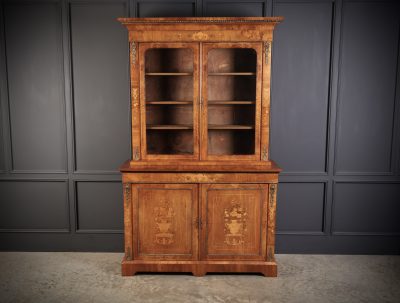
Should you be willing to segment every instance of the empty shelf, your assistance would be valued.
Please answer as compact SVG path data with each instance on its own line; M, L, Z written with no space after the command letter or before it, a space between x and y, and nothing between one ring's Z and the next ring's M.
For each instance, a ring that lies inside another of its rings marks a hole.
M190 76L193 74L191 73L183 73L173 72L175 73L162 72L158 73L156 72L152 73L154 72L150 73L145 73L146 76Z
M208 129L211 130L249 130L254 129L254 126L248 125L208 125Z
M210 100L209 102L208 100L208 104L213 105L240 105L255 104L255 101L214 101Z
M147 125L147 129L150 130L184 130L193 129L193 125Z
M191 101L147 101L146 104L151 105L190 105L194 103Z
M209 76L253 76L257 74L253 72L223 72L221 73L208 73Z

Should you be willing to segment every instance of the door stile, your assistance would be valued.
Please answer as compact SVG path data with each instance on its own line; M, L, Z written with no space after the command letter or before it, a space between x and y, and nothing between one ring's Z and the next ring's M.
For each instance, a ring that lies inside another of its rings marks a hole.
M262 255L265 260L267 256L267 250L266 248L269 240L267 230L269 222L269 184L260 184L261 192L262 190L261 197L262 201L261 220L261 255Z
M137 221L138 215L138 202L139 204L138 188L135 184L131 184L130 188L131 192L131 202L130 200L131 206L131 216L130 221L131 219L132 240L132 251L134 261L138 256L139 254L138 245L138 219Z
M208 52L211 48L212 43L201 43L201 74L201 90L200 94L201 98L200 126L201 132L201 160L209 160L208 151L208 89L207 91L208 83L208 71L207 73L208 68L207 63Z
M208 117L207 112L208 112L207 105L207 64L206 53L207 49L204 44L205 43L200 43L200 83L199 87L200 105L199 119L200 119L200 160L206 160L207 158L208 141L207 134L207 121Z
M200 234L199 226L194 225L193 222L194 218L199 218L200 214L199 213L199 184L191 184L191 185L193 189L192 194L192 198L194 202L192 206L193 208L193 212L191 220L192 224L192 229L193 233L192 238L192 247L193 251L192 252L193 260L199 260L199 244L200 246L199 237L199 232Z
M262 90L262 77L264 69L263 64L263 52L261 43L257 43L253 46L257 53L257 60L256 83L256 106L255 129L255 159L258 160L260 159L261 151L260 142L261 134L261 120Z
M267 221L267 228L264 229L267 231L266 256L266 261L271 262L275 262L275 241L276 219L276 205L277 193L277 189L278 183L270 183L268 191L268 199L267 197L268 202L267 209L268 209L267 214L268 214Z
M203 246L202 248L204 242L202 242L203 238L203 230L202 232L203 226L203 218L204 218L202 213L203 209L202 204L202 189L203 185L199 184L197 184L197 190L198 200L197 207L196 228L198 232L197 233L197 242L198 240L197 249L197 260L202 260L202 252Z
M199 113L201 109L199 105L200 101L200 47L200 43L191 43L193 46L194 55L193 78L193 86L194 84L193 91L194 89L193 98L193 128L194 126L193 133L193 137L194 151L193 158L199 160L200 158L200 132L199 127L200 129Z
M200 184L199 187L199 203L200 207L199 210L201 226L200 231L199 240L200 238L199 256L199 260L203 260L201 261L207 260L206 255L207 257L207 235L206 233L208 225L207 216L207 191L211 184Z

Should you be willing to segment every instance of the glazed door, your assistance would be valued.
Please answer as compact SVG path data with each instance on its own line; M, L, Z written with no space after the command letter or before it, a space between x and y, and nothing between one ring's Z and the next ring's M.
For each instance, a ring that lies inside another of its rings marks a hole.
M132 186L133 242L133 253L134 259L145 260L198 260L198 185L190 184L135 184Z
M205 184L201 186L201 220L202 224L201 237L201 260L265 260L266 248L266 236L268 185L264 184Z
M262 43L204 43L202 47L202 60L201 121L201 158L208 160L260 160L260 134L262 66Z
M199 43L140 43L139 48L140 76L141 134L142 141L141 150L142 158L155 160L164 159L176 160L181 159L199 159L199 142L198 138L199 130L198 108L199 104L198 94L199 88Z

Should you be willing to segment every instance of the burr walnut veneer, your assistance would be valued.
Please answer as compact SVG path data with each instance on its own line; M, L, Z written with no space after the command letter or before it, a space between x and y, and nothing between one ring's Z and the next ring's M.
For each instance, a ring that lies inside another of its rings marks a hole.
M121 165L124 193L125 255L122 263L122 275L132 275L138 272L191 272L198 277L208 272L258 272L270 277L278 274L274 255L276 198L279 168L269 157L270 83L271 46L274 27L282 18L122 18L118 20L129 29L131 85L132 159Z

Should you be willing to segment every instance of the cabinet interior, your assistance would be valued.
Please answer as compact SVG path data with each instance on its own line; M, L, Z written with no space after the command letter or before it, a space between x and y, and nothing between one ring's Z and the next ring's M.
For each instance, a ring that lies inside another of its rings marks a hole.
M147 50L145 54L145 79L146 123L147 154L165 154L169 155L178 154L193 154L193 80L194 58L193 50L189 48L153 48Z
M214 48L209 50L207 57L207 89L208 119L208 154L213 155L243 155L254 154L255 150L255 124L256 102L256 83L257 55L255 50L250 48Z
M206 92L200 92L204 97L205 106L201 110L207 110L207 126L201 126L207 128L207 150L209 155L250 155L255 153L255 116L256 112L257 52L251 48L211 48L207 54L207 67L205 71ZM193 131L194 112L193 108L194 96L194 51L190 48L151 48L145 51L145 106L147 150L148 154L159 154L178 155L193 154L195 144Z

